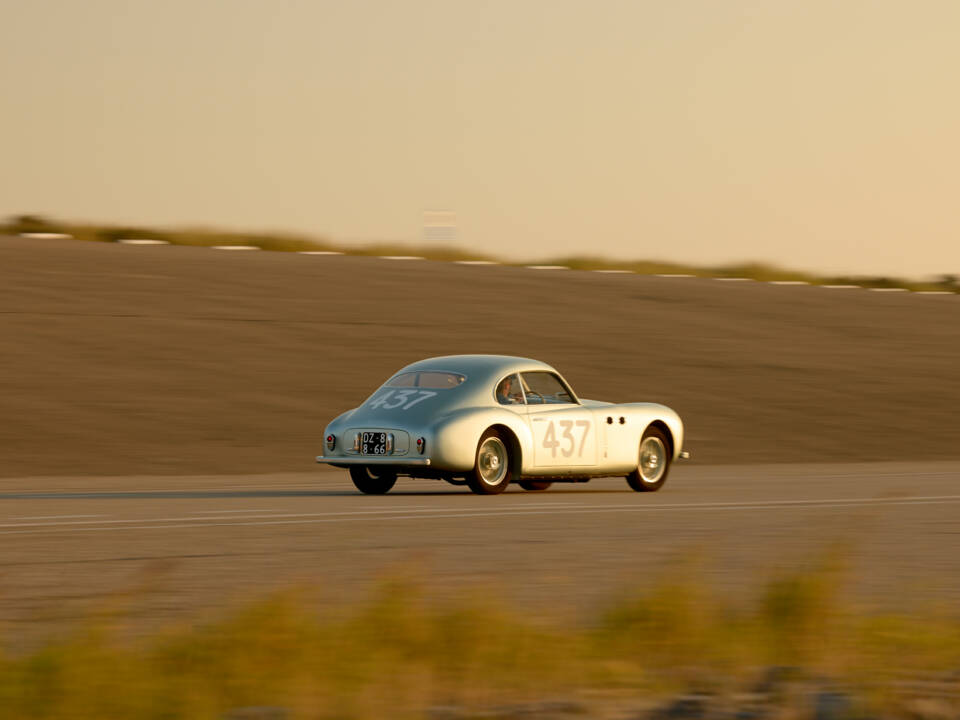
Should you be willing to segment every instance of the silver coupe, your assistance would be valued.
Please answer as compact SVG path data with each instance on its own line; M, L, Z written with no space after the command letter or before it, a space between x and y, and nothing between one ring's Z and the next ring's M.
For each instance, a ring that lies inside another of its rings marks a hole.
M525 358L490 355L462 355L425 359L402 368L361 405L338 416L325 428L325 454L316 458L317 462L349 469L354 485L365 494L382 494L390 491L399 476L442 479L457 485L468 485L476 494L498 494L514 481L527 491L545 490L554 482L582 482L596 477L625 476L629 487L637 491L657 491L664 485L672 461L690 456L683 450L684 428L676 411L659 404L638 402L617 404L579 398L557 371L545 363Z

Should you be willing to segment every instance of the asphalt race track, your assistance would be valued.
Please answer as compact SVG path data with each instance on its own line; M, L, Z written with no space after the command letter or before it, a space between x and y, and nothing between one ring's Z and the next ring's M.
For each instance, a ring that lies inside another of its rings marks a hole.
M833 554L849 569L843 590L881 608L902 610L928 599L960 601L960 462L812 465L679 467L662 492L647 495L627 491L625 481L610 479L534 493L513 489L498 497L479 497L439 481L401 480L390 496L360 496L341 471L260 476L65 478L0 481L0 575L3 579L0 615L8 634L29 639L90 613L125 609L149 625L208 613L278 587L307 584L322 602L340 603L366 597L380 580L398 572L422 579L430 595L443 599L474 591L543 613L591 614L623 590L638 587L681 566L698 570L719 593L755 593L758 581L778 571L809 567Z
M291 583L310 583L332 601L361 596L384 574L411 568L440 596L479 586L513 603L581 611L680 563L699 562L710 582L725 592L742 592L764 572L809 564L826 552L838 551L849 567L851 592L883 605L933 598L960 600L960 370L960 298L690 279L259 252L238 253L186 247L143 247L2 237L0 243L0 619L8 636L27 638L106 606L130 601L145 622L188 615ZM461 352L509 353L545 359L560 370L582 397L661 401L679 410L687 425L692 462L677 465L660 494L637 494L615 479L484 498L440 482L402 480L387 497L358 496L344 472L313 465L325 421L364 398L395 369L420 357Z

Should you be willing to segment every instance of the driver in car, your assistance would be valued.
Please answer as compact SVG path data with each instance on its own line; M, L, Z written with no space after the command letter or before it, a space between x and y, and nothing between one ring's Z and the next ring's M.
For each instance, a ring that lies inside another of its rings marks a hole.
M497 399L500 404L523 404L523 398L522 391L516 386L515 377L511 375L502 380L496 391Z

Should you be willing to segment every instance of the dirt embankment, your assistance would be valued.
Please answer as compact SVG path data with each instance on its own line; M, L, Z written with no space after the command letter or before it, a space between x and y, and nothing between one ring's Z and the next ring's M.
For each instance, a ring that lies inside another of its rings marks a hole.
M488 352L530 356L555 364L582 397L615 400L656 400L678 409L688 426L688 447L700 463L940 459L960 458L956 419L960 398L960 305L956 296L925 296L748 283L490 267L259 252L239 253L184 247L134 247L95 243L0 238L0 475L162 474L291 471L311 468L326 420L360 402L397 367L430 355Z

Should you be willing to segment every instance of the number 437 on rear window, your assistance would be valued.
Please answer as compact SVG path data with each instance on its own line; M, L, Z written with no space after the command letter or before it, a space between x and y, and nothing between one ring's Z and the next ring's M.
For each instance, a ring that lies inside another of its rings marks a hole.
M386 409L396 409L407 410L419 403L438 394L437 392L425 390L405 389L389 390L376 398L370 403L368 407L375 409L381 408Z

